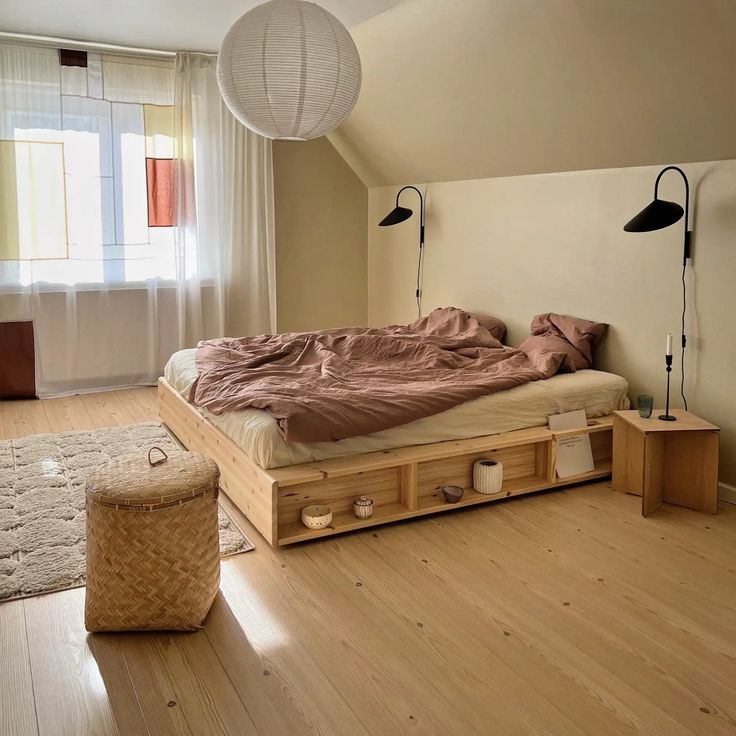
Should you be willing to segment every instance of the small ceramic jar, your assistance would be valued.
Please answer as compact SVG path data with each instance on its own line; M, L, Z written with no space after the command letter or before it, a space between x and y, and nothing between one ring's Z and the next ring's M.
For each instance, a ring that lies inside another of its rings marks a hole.
M362 519L370 518L373 514L374 508L374 500L366 496L362 496L355 499L353 505L354 514L357 518Z

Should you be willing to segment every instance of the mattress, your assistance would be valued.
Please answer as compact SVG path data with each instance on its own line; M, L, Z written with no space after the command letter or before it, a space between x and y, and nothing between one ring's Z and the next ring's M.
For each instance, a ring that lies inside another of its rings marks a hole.
M204 410L199 411L235 442L255 462L267 469L407 446L488 435L547 424L547 415L574 410L585 409L588 418L609 415L615 410L629 408L627 380L617 375L595 370L581 370L573 373L562 374L478 398L437 414L366 436L353 437L333 442L309 443L287 442L280 433L276 422L265 410L247 409L216 416ZM169 384L187 400L196 377L195 348L174 352L163 373Z

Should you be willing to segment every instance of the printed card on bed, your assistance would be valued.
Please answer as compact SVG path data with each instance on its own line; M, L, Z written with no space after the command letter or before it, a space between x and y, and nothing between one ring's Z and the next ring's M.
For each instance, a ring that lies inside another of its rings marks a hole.
M556 464L556 471L558 478L563 479L593 471L595 467L593 459L589 434L581 434L559 438L557 443ZM547 416L550 430L555 431L582 429L587 428L587 418L584 410L580 410Z

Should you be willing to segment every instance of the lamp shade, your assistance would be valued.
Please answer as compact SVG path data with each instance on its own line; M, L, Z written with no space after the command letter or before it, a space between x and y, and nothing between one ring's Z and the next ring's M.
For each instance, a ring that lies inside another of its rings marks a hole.
M678 221L684 213L684 209L679 204L665 200L656 198L624 226L624 230L628 232L648 232L668 227Z
M379 224L379 226L389 226L397 224L406 220L412 216L413 212L411 209L397 205Z
M306 140L321 136L337 127L351 112L357 100L361 84L361 65L357 49L348 31L334 16L316 4L302 0L269 0L244 14L232 27L224 38L217 61L217 79L222 97L233 115L248 128L269 139Z

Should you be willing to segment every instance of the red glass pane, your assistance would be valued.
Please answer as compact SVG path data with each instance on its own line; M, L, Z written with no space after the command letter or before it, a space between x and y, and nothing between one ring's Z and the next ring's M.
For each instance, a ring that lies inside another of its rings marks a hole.
M170 227L174 225L173 214L173 159L162 159L146 158L148 201L148 226L153 227Z

